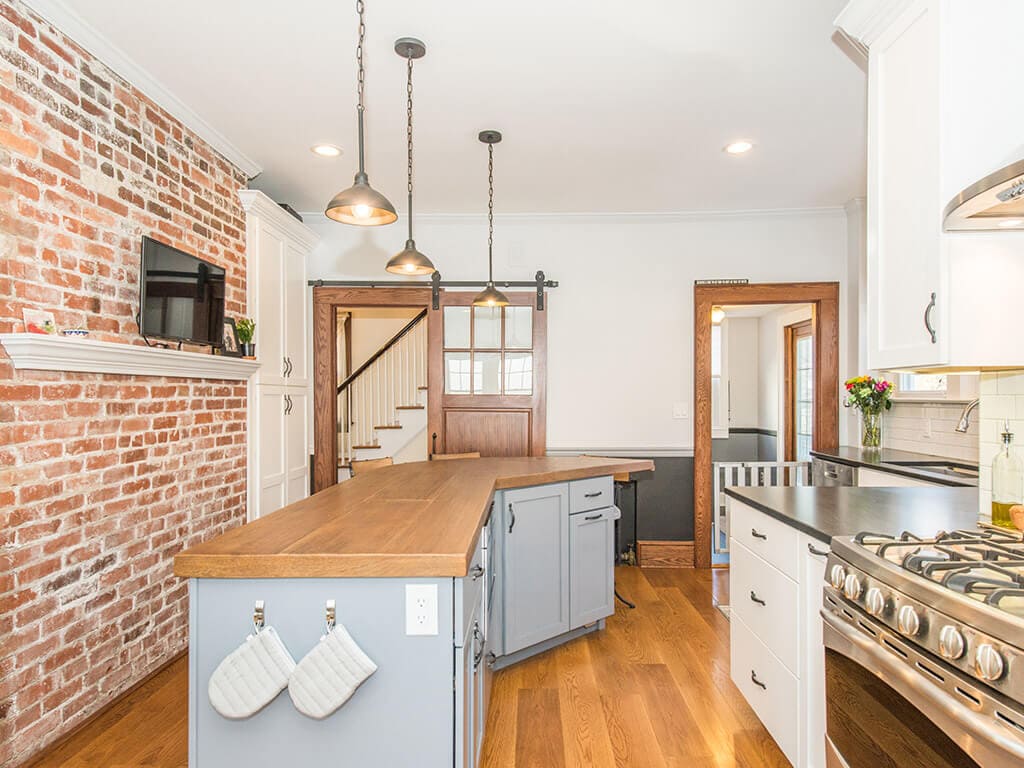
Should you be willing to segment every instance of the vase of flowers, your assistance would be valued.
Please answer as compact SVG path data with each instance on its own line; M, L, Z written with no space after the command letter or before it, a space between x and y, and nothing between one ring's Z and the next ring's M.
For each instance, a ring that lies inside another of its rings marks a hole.
M255 345L253 341L255 325L254 319L248 318L239 318L236 322L236 331L241 353L244 358L254 358L255 354Z
M863 448L878 449L882 447L882 413L892 408L892 383L882 379L876 379L870 376L860 376L845 381L846 397L843 405L858 409L862 416L862 429L861 444Z

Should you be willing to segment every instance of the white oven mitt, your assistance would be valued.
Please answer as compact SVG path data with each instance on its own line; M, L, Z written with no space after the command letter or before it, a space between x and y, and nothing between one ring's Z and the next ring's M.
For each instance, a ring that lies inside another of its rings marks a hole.
M287 686L289 677L295 669L296 663L272 626L266 626L255 634L248 636L243 644L230 653L217 667L209 680L208 693L212 707L223 717L231 719L244 719L252 716L269 704Z
M288 681L289 694L297 711L315 719L326 718L344 704L364 681L377 670L377 666L357 645L343 626L338 624L319 640L316 646L297 664Z

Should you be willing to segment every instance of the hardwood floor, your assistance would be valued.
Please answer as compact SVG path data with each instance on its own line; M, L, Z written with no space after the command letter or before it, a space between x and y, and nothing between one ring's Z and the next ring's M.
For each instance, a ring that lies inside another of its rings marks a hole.
M729 679L729 624L713 604L729 600L727 571L621 568L616 571L619 590L638 605L635 611L620 605L605 629L496 673L481 768L781 768L789 765ZM30 768L127 768L131 766L185 767L187 763L187 663L181 659Z

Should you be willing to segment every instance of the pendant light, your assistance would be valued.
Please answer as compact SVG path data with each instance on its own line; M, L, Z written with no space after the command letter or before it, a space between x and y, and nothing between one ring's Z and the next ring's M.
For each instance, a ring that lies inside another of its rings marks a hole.
M501 132L490 130L480 132L478 137L480 141L488 145L488 179L489 191L488 214L488 259L489 265L488 280L484 290L474 298L472 305L486 307L507 306L510 302L506 295L495 287L493 279L493 155L494 145L502 140Z
M358 154L359 164L353 186L337 194L328 204L325 213L329 218L342 223L364 226L374 226L390 224L398 218L393 206L385 197L370 186L364 166L364 100L365 70L363 56L365 36L364 5L363 0L357 0L356 7L359 19L357 52L358 77L357 81L358 103L357 109L358 123Z
M404 249L389 260L385 270L390 273L406 275L429 275L437 271L429 258L417 250L413 237L413 60L425 56L425 46L420 40L413 38L401 38L395 42L395 52L407 59L407 150L408 238Z

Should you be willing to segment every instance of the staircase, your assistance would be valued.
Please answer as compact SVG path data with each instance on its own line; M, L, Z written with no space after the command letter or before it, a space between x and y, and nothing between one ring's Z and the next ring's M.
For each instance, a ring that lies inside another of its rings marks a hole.
M379 458L390 456L397 462L426 459L426 432L427 310L424 309L381 347L378 351L337 387L338 407L338 481L349 479L351 461Z

